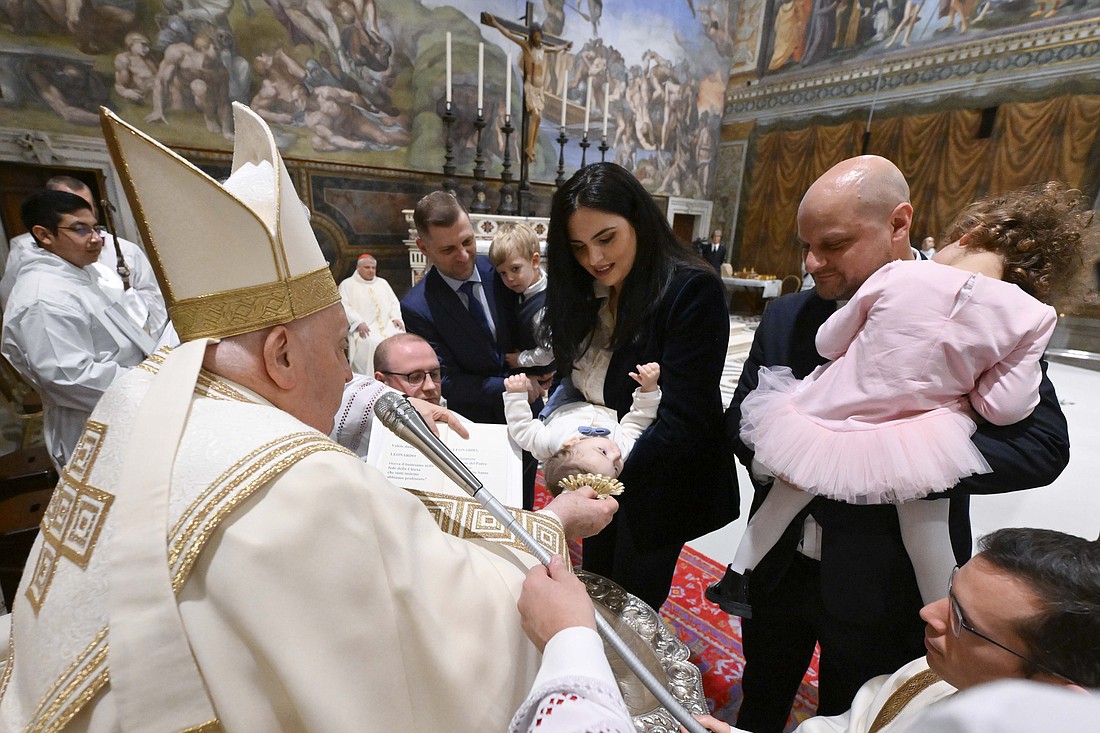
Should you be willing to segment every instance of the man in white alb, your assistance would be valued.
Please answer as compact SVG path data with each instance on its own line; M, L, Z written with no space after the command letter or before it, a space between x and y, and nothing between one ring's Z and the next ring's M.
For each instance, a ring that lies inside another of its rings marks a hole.
M355 273L340 283L339 290L341 299L349 312L349 320L357 323L349 337L349 358L354 372L369 375L374 373L374 352L380 342L388 337L406 331L401 318L400 303L388 282L377 275L377 260L372 255L363 254L358 259Z

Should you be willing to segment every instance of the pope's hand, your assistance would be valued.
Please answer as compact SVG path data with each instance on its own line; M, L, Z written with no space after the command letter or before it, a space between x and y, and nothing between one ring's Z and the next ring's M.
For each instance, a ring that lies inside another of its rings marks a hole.
M433 433L438 437L438 430L435 423L439 422L446 423L460 436L465 439L469 438L468 431L461 422L456 414L438 405L419 398L407 397L410 403L424 419Z
M548 568L538 564L529 570L517 605L521 616L522 629L541 652L553 636L563 629L574 627L586 627L595 629L595 611L584 585L576 576L569 572L561 556L554 555Z
M561 520L567 538L580 539L595 535L609 524L618 508L618 502L612 497L598 499L595 491L587 486L575 491L564 492L553 499L546 507Z

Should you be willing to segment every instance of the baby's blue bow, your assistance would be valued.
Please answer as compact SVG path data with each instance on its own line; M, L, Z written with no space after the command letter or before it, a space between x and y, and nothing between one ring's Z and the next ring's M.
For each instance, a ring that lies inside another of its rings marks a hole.
M610 430L606 428L587 426L578 426L578 432L586 437L604 437L610 435Z

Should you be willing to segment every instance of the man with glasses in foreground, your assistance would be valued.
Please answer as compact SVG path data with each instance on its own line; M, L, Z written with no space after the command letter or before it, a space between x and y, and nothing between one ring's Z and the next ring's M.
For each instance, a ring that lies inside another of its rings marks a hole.
M443 371L438 357L427 340L417 334L403 333L391 336L379 343L374 353L375 379L410 397L418 398L437 405L447 406L441 394Z
M848 713L810 718L797 728L798 733L912 733L941 730L923 725L921 712L959 692L992 682L1024 679L1057 686L1091 689L1100 688L1100 543L1046 529L1015 528L998 530L981 539L977 556L953 572L947 597L923 607L920 615L926 624L924 643L928 653L892 674L873 678L859 690ZM711 730L722 733L739 731L707 715L699 719ZM1057 710L1050 710L1048 730L1063 730Z
M87 419L103 392L127 369L138 364L155 349L156 339L136 324L121 301L106 294L94 267L104 246L104 231L87 201L71 192L48 190L30 195L22 204L20 217L36 243L27 253L12 291L5 304L1 353L38 392L43 402L45 442L56 468L64 467L82 434Z

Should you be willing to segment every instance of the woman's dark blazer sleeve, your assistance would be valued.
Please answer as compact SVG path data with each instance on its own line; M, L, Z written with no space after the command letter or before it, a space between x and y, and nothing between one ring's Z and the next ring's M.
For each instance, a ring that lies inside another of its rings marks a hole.
M636 543L644 547L684 542L721 527L737 518L739 507L736 476L725 437L719 385L728 347L729 322L722 283L712 272L683 268L676 273L651 323L638 340L615 351L609 366L604 395L606 403L622 417L629 408L636 383L628 376L637 364L655 361L661 365L660 383L663 394L655 423L638 439L620 477L627 489L620 499L620 516L631 524Z

